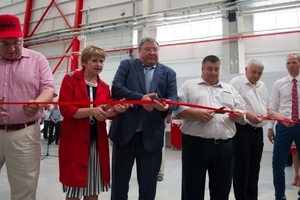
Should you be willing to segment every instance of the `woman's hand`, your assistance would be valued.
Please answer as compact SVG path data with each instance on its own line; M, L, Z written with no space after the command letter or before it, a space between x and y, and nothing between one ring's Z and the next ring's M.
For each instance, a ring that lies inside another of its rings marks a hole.
M112 109L114 113L122 113L126 111L129 107L133 107L128 104L116 104Z
M126 111L129 107L133 107L133 104L115 104L112 109L114 113L122 113ZM125 98L124 98L119 101L125 101Z
M92 109L92 115L99 121L105 121L107 118L109 114L108 114L107 110L107 106L101 105L100 106L93 108Z

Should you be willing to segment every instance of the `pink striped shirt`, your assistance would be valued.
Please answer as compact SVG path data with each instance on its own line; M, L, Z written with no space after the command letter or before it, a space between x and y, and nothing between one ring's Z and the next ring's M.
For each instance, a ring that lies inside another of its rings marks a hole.
M42 92L46 90L50 90L54 92L54 96L56 96L55 89L53 83L53 77L50 66L46 58L41 54L35 51L29 49L23 48L21 57L15 60L11 61L4 59L0 57L0 99L5 96L4 102L27 102L32 99L36 99ZM42 108L35 116L29 117L25 115L21 105L5 105L4 103L3 107L5 107L8 111L9 116L0 116L0 124L15 124L24 123L35 120L39 119L42 115Z

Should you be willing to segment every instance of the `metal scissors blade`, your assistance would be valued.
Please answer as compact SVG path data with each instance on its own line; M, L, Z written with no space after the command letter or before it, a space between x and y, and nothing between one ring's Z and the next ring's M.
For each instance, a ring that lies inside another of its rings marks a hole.
M219 111L215 111L215 114L224 114L226 112ZM223 110L227 107L220 107L219 110Z
M1 105L0 106L0 110L4 112L8 112L6 111L8 110ZM4 102L5 97L3 96L1 100L1 102Z

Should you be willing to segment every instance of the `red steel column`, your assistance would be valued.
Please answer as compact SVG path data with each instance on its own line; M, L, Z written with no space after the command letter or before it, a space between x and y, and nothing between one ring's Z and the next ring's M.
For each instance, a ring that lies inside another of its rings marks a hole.
M31 17L31 12L33 4L33 0L27 0L26 5L24 20L23 30L24 36L24 38L28 38L29 34L30 21Z
M77 36L73 41L72 52L72 56L73 58L71 64L71 69L69 70L73 71L77 69L78 69L78 63L80 47L80 41ZM83 9L83 1L85 0L76 0L75 18L74 23L74 29L79 28L82 22L82 14L81 10Z

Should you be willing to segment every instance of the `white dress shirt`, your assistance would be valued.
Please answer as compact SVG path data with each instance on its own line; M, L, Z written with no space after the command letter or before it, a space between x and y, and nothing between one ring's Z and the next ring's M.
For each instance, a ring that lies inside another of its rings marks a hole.
M44 110L42 117L43 117L45 121L50 121L49 116L50 118L50 110Z
M267 110L269 106L270 102L268 93L267 88L264 82L260 81L258 81L255 86L249 81L245 75L244 75L233 78L229 83L237 90L237 91L243 98L246 103L245 107L247 112L250 112L258 115L262 115L267 116ZM251 121L246 120L246 122L256 127L261 127L267 123L266 119L260 123L261 124L254 125L249 122Z
M291 118L292 104L292 89L293 81L292 83L293 78L289 75L276 81L273 86L272 93L270 108L282 115L288 118ZM299 80L300 80L299 76L298 76L294 78L297 79L297 83L298 99L299 102L300 100L300 85ZM269 122L269 128L273 128L274 124L274 122ZM300 109L299 112L300 114Z
M180 88L178 92L179 101L181 102L200 105L210 107L219 108L224 106L229 110L237 110L245 114L245 103L243 99L234 88L230 85L226 83L220 82L213 86L207 83L201 78L196 78L198 79L187 80ZM235 135L236 131L235 123L230 120L227 113L223 114L214 114L214 118L207 122L203 122L198 120L187 120L183 119L183 123L180 129L184 134L206 138L222 139L225 140L231 138ZM177 110L173 111L175 116L186 109L189 109L189 107L183 106L179 106Z

